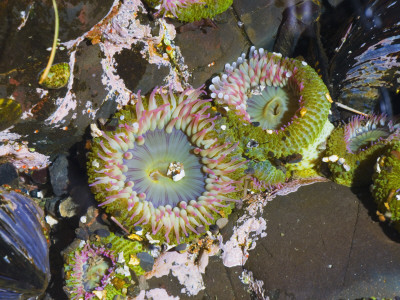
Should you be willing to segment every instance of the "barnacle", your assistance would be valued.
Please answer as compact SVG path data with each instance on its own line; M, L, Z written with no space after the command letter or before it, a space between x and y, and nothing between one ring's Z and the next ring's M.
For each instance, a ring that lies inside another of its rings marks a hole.
M151 7L158 8L159 6L159 12L165 16L169 16L177 18L181 21L188 22L192 22L198 20L211 18L218 14L222 13L229 8L232 4L233 0L145 0Z
M369 117L361 116L356 116L351 119L349 123L334 130L328 140L326 154L327 154L326 161L332 174L332 179L337 183L349 186L359 186L367 184L372 181L373 167L377 158L385 152L388 144L400 138L400 130L398 125L394 125L385 115L374 115Z
M219 106L227 109L228 123L237 130L235 134L244 150L250 141L261 146L247 147L245 156L256 161L264 161L269 160L271 166L277 167L279 164L283 164L287 170L303 170L313 168L317 162L320 152L319 145L324 143L334 126L328 121L330 105L328 90L316 72L304 62L288 58L283 58L281 54L264 52L262 48L258 50L252 47L247 59L244 53L233 65L227 64L222 75L214 77L210 86L211 96ZM279 178L285 178L277 173ZM278 172L274 169L269 167L274 172ZM278 165L275 161L279 161Z
M140 260L136 255L144 251L142 244L137 241L133 241L110 233L110 235L90 242L86 242L77 240L73 243L65 254L65 263L64 270L66 280L64 290L71 299L89 299L96 298L111 300L117 295L124 295L129 288L132 277L130 269L138 276L144 274L144 270L140 265ZM137 263L134 263L132 258L136 258Z
M373 178L373 183L371 187L371 191L380 212L391 220L399 223L400 219L400 141L390 146L383 156L379 157L376 162Z
M188 90L180 94L166 93L155 89L148 98L142 98L139 94L135 108L131 105L114 116L120 122L116 131L101 131L100 136L95 138L88 165L89 173L89 181L96 198L124 227L132 229L135 225L140 225L158 239L165 240L169 243L172 236L178 244L183 235L190 239L189 232L198 233L195 227L204 225L207 227L217 214L230 214L230 203L236 199L237 190L240 186L240 177L243 172L245 160L235 154L237 143L218 143L216 138L209 138L214 126L215 117L211 118L207 111L210 107L209 100L203 100L198 97L204 92L200 89Z

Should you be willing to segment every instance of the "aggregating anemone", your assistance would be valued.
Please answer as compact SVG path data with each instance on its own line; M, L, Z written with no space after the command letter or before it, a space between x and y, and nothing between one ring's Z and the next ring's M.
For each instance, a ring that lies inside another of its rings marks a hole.
M325 142L333 127L328 118L331 100L327 88L314 70L306 63L295 59L285 58L279 54L266 52L262 49L251 47L248 59L244 53L235 63L225 65L225 71L222 75L214 77L210 86L211 96L217 104L227 110L227 126L231 129L230 135L234 135L238 139L246 157L257 162L264 162L269 161L268 174L257 176L256 180L266 181L262 177L275 177L277 182L284 180L286 171L312 169L317 162L320 154L319 145ZM281 165L285 167L279 170L275 168ZM248 147L250 141L256 146Z
M145 0L151 7L158 8L158 13L164 16L173 17L185 22L192 22L198 20L211 18L218 14L222 13L229 8L232 4L233 0Z
M396 228L399 229L400 213L400 141L390 146L387 150L385 154L378 158L375 167L375 171L373 177L373 183L371 186L371 191L380 213L389 219L396 222Z
M396 125L384 115L373 115L368 117L362 116L356 116L352 118L348 124L339 127L334 130L328 140L326 154L327 155L323 160L328 163L332 175L332 179L337 183L349 186L360 186L365 185L371 182L373 171L373 167L377 158L385 152L389 144L400 139L400 128L398 124Z
M230 203L235 200L240 189L245 160L236 154L237 143L218 143L217 139L210 137L215 124L216 117L210 117L208 100L203 100L199 97L204 93L201 89L191 89L178 94L155 89L149 97L138 96L136 105L127 107L115 115L119 123L115 131L101 131L98 137L94 139L92 150L89 155L88 169L90 186L100 204L126 228L130 229L139 224L155 238L169 242L173 240L178 243L191 238L189 233L198 234L196 227L203 225L207 227L218 214L225 216L231 212Z
M127 295L131 286L135 281L137 276L141 275L145 272L140 266L140 260L135 256L143 250L142 245L137 241L132 241L115 235L111 233L108 237L102 238L92 242L75 240L78 243L73 243L65 254L65 264L64 268L65 276L65 285L64 290L71 299L104 299L111 300L117 295Z

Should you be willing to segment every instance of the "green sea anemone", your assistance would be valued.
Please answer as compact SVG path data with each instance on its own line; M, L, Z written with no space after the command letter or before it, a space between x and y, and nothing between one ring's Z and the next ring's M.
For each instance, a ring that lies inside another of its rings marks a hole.
M111 300L117 295L126 295L133 280L131 271L138 276L144 274L144 270L140 267L140 259L136 256L144 251L140 242L116 236L112 232L108 237L98 238L98 240L93 242L86 242L82 241L72 244L72 248L65 255L65 264L64 269L66 281L64 289L70 299L90 299L95 298Z
M366 117L362 116L356 116L351 119L349 123L334 130L328 140L327 145L326 156L322 160L328 163L334 182L348 186L360 186L370 184L373 172L373 167L378 157L385 153L388 144L400 138L400 129L398 125L393 125L393 122L383 115Z
M380 212L386 217L393 221L397 221L397 226L400 220L400 141L391 145L384 155L378 158L375 167L375 171L373 177L373 183L371 186L371 191Z
M212 18L216 15L221 13L228 9L232 4L233 0L146 0L144 1L152 7L159 9L158 13L164 16L173 17L185 22L191 22L203 19L207 19Z
M139 224L157 239L169 241L174 236L176 242L180 244L182 235L190 239L189 232L198 233L196 226L207 226L219 214L224 216L230 213L230 203L237 200L237 192L241 187L240 177L243 172L245 160L234 153L238 143L218 143L216 138L209 138L216 123L207 111L210 107L209 100L203 100L198 97L204 92L200 89L186 91L180 94L174 94L170 91L165 93L156 88L147 99L139 95L135 106L129 106L115 116L119 123L115 131L101 131L100 136L94 139L93 146L88 164L89 181L96 198L106 210L112 215L126 228L130 229Z
M314 70L304 62L288 58L283 58L281 54L265 52L262 48L258 50L252 47L247 59L244 53L233 65L227 64L222 75L214 77L210 86L211 96L219 106L227 111L227 127L232 128L233 133L238 139L246 157L256 162L263 162L268 172L274 172L273 178L284 180L287 175L285 171L313 169L321 153L320 145L324 143L334 126L328 120L330 105L330 98L329 93L325 85ZM263 181L261 177L267 177L267 173L257 179ZM280 165L285 167L277 170Z

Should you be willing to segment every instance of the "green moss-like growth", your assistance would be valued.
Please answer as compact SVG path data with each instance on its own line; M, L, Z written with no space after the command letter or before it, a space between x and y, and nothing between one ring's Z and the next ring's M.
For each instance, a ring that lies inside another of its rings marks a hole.
M16 123L19 120L22 113L21 105L17 102L15 100L2 98L0 100L0 131L4 130Z
M233 0L145 0L145 2L154 8L160 6L158 13L165 16L170 17L174 17L181 21L186 22L191 22L203 19L207 19L212 18L216 15L221 13L227 10L232 4Z
M52 65L46 78L41 84L44 87L48 89L59 89L67 85L70 75L70 68L68 63L58 63L53 65ZM43 72L43 71L39 74L39 78Z
M378 210L386 217L393 221L400 222L400 142L397 142L388 148L384 155L378 158L375 167L375 171L373 177L373 183L371 187L372 194L378 207Z

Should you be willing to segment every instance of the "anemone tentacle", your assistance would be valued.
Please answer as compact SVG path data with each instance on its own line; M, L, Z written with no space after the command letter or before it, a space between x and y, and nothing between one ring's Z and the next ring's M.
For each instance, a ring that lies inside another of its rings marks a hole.
M148 98L138 96L136 107L129 107L119 112L116 116L120 123L115 132L106 131L94 140L93 147L88 165L90 184L97 200L124 226L128 228L139 225L143 226L154 235L169 242L173 236L179 244L182 235L187 236L188 232L196 232L195 226L207 225L214 219L217 212L228 213L230 209L229 202L235 201L235 194L240 188L241 183L240 178L243 174L245 159L235 156L235 150L239 144L225 143L220 144L211 134L216 119L207 112L210 107L209 100L203 100L198 97L205 92L200 88L195 90L187 90L180 94L165 93L160 89L154 90Z

